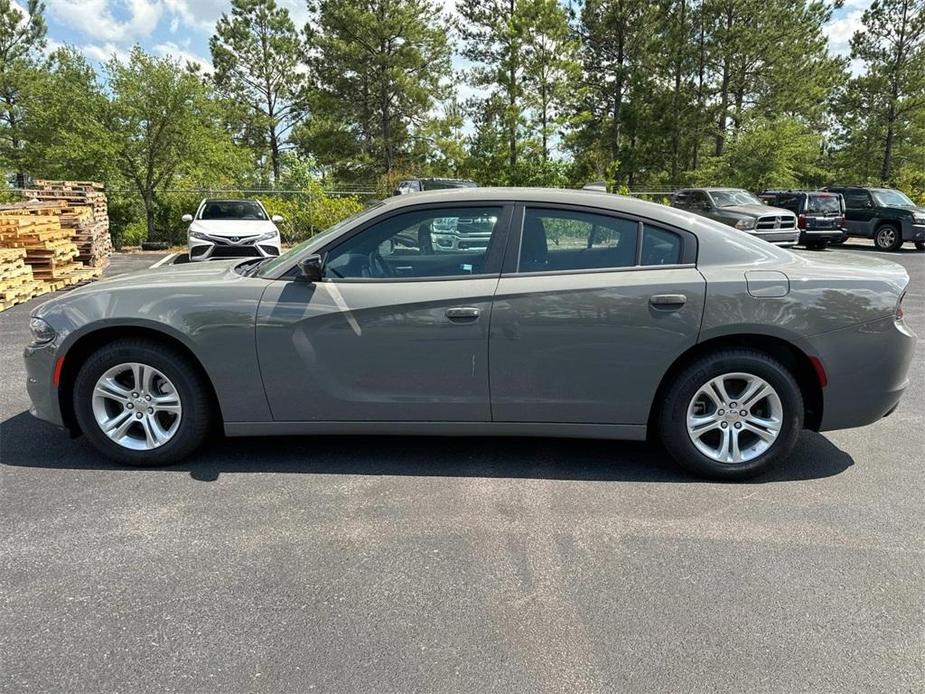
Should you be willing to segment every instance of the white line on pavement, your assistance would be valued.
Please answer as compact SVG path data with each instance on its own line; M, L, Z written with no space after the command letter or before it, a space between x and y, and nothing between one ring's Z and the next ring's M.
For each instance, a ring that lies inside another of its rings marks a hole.
M149 268L150 269L156 268L161 266L165 264L175 258L180 253L172 253L152 264Z

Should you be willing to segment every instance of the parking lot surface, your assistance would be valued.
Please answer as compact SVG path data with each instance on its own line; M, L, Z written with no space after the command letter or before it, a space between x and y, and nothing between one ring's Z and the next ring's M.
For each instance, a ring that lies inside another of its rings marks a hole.
M118 468L97 457L88 445L30 417L21 354L34 301L0 313L0 520L0 689L11 691L332 691L336 692L693 691L923 691L925 674L925 342L920 341L909 388L898 412L870 427L821 435L804 431L791 460L768 476L746 484L708 483L685 476L655 447L632 443L530 439L301 438L217 440L186 465L154 470ZM925 337L925 253L877 253L870 244L854 242L833 253L869 254L902 263L913 277L905 307L908 324ZM149 265L157 255L115 257L110 274Z

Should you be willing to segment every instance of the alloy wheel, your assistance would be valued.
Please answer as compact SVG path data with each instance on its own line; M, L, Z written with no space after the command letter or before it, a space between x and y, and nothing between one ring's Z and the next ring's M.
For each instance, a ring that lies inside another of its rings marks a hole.
M148 365L136 362L118 364L104 372L97 381L92 394L92 411L98 426L113 441L122 447L134 450L150 450L167 444L178 432L182 416L182 406L176 387L162 372Z
M882 249L889 249L895 244L896 238L896 233L892 227L887 226L880 229L877 233L877 245Z
M783 424L783 409L779 395L767 381L755 375L742 372L732 372L712 378L698 389L690 401L687 411L687 430L692 443L702 454L715 461L723 463L743 463L753 460L768 450L776 440Z

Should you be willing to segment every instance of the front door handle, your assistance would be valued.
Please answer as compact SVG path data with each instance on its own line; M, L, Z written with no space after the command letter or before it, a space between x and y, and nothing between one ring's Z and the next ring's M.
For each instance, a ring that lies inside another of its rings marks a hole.
M686 296L682 294L658 294L650 296L649 304L655 308L664 309L677 309L682 307L686 302Z
M480 315L480 309L475 307L453 307L446 310L445 314L448 319L454 322L472 322L478 319Z

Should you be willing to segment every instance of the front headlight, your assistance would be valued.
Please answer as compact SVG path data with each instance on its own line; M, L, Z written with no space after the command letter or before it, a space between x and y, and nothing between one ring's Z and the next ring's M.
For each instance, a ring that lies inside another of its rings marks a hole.
M41 318L37 317L32 317L29 323L29 327L32 334L34 343L39 344L48 343L55 339L56 335L54 328Z
M201 232L197 231L189 231L189 237L195 239L208 241L209 237L205 234Z
M744 218L738 220L735 225L735 228L742 230L749 230L755 228L755 219L751 218Z
M278 230L273 230L275 231L268 232L261 235L254 241L256 242L260 242L268 240L273 239L279 236Z

